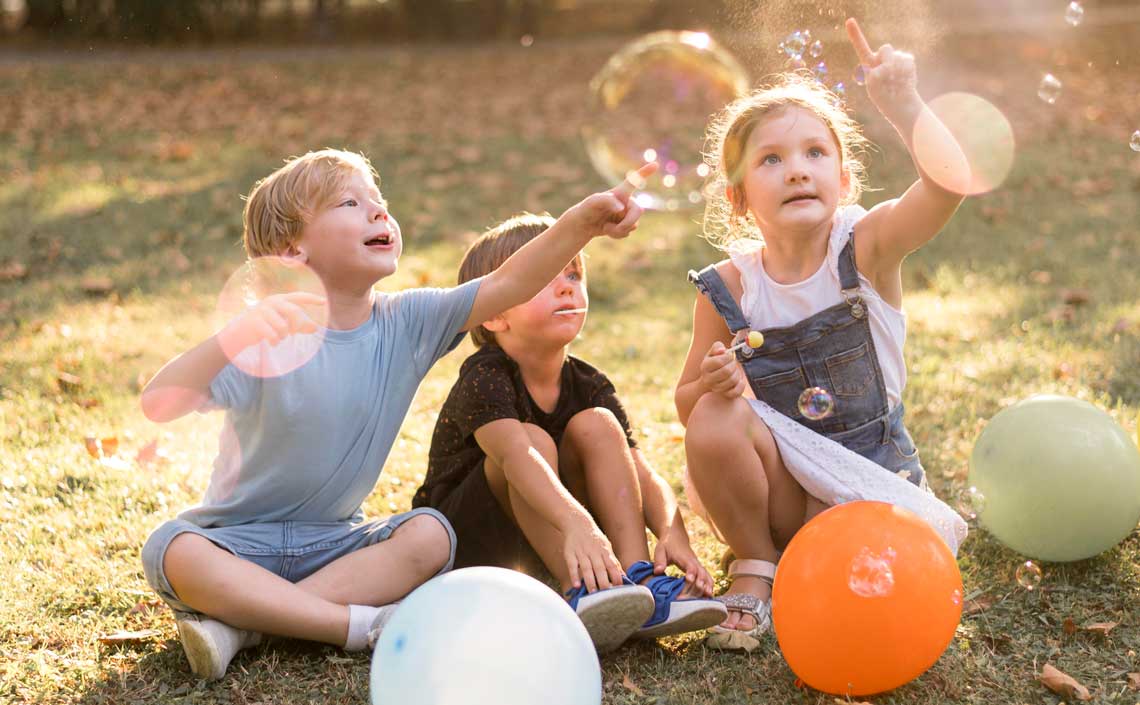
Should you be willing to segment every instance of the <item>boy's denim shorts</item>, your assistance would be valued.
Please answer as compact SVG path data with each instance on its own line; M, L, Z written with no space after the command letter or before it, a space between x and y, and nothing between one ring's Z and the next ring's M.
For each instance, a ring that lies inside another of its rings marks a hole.
M200 614L178 598L164 574L163 565L166 550L175 537L183 533L197 534L235 555L294 583L302 580L345 555L387 540L400 525L417 515L426 514L436 518L447 530L451 544L448 561L440 573L450 570L455 559L456 539L454 531L445 517L433 508L420 508L375 521L355 524L349 522L259 522L221 527L203 528L182 519L166 521L151 533L141 552L145 575L149 584L179 617Z

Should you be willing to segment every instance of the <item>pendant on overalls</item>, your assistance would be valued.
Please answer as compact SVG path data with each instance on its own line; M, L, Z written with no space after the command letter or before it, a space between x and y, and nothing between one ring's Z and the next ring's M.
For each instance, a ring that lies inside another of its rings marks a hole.
M866 310L861 298L858 293L857 289L845 290L841 291L845 302L849 305L851 314L854 318L859 319L863 318L866 314Z
M748 332L741 340L727 350L727 352L734 352L739 349L742 349L741 354L746 358L750 357L754 354L754 350L763 346L764 342L764 337L762 332L753 330Z

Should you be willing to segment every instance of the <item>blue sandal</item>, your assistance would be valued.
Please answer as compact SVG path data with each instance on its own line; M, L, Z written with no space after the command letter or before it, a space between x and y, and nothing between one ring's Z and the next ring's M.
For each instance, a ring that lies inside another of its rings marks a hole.
M649 577L645 585L652 593L655 607L652 616L633 634L637 638L648 639L700 630L720 624L727 618L727 607L721 602L711 598L678 598L685 586L684 578L665 575L653 575L653 564L648 561L637 561L631 565L627 573L631 581L639 583Z
M636 584L627 577L623 576L623 584L589 593L584 583L578 588L567 591L565 596L570 606L580 618L596 648L599 653L605 653L617 648L636 632L654 610L655 601L649 589Z

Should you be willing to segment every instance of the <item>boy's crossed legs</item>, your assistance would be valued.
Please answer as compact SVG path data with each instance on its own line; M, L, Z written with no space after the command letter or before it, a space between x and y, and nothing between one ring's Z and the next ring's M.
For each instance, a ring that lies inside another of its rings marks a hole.
M627 571L636 564L650 562L646 533L646 524L637 467L620 423L609 409L591 408L578 413L567 424L561 444L557 447L549 434L537 425L523 423L532 445L558 474L570 492L592 515L610 543L622 570ZM483 464L489 487L506 514L518 527L565 592L571 588L572 582L563 552L564 541L561 532L544 518L509 484L502 468L488 457ZM694 584L686 584L674 599L697 599L705 596ZM589 587L594 581L589 569L583 568L584 581ZM637 581L645 585L654 579L652 573Z
M144 547L144 558L152 584L179 613L199 612L210 617L205 629L191 622L180 622L180 633L196 675L220 679L235 651L258 641L249 634L228 634L224 625L256 635L261 632L328 643L352 649L367 648L369 627L382 624L390 614L376 609L398 600L426 580L450 567L455 545L450 527L433 511L418 510L363 527L357 527L349 541L371 544L352 548L296 583L221 546L229 539L218 537L218 543L191 530L176 533L158 559L163 574L153 575L153 558ZM149 552L161 551L161 536Z

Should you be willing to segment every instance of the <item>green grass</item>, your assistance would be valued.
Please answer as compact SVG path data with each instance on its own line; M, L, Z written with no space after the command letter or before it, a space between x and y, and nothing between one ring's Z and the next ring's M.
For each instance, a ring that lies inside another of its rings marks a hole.
M0 142L0 271L26 270L23 278L0 277L0 559L0 700L15 702L358 703L367 700L368 659L323 646L276 640L239 656L221 683L201 684L189 675L170 617L144 582L137 552L150 529L199 497L206 483L221 417L196 415L159 428L145 421L136 407L140 380L215 328L214 297L240 262L240 195L288 155L329 144L363 150L372 157L409 241L400 271L381 288L449 284L470 234L521 209L560 211L601 184L577 140L587 82L619 42L580 42L541 47L399 48L267 57L139 54L96 63L8 63L0 65L0 92L11 97ZM904 273L909 329L908 420L937 493L952 498L964 484L972 444L989 416L1032 393L1055 392L1093 400L1132 432L1140 402L1140 231L1140 156L1127 150L1127 136L1140 125L1140 82L1135 71L1090 69L1076 58L1124 57L1140 36L1134 24L1068 47L1065 101L1048 109L1033 96L1040 40L1019 36L946 41L938 58L919 56L922 85L977 92L1002 107L1018 134L1018 161L999 192L969 200L939 238L907 261ZM976 530L959 555L967 595L993 601L988 609L965 617L944 657L923 677L874 703L1058 703L1034 678L1046 661L1080 679L1102 703L1135 703L1125 675L1140 669L1140 533L1093 560L1045 567L1041 589L1027 593L1012 578L1020 557ZM609 372L639 427L650 459L679 492L683 452L671 391L685 353L693 293L683 273L715 259L691 217L653 214L631 240L590 246L593 313L575 352ZM832 703L833 697L798 688L773 643L748 657L710 653L692 636L625 648L602 660L606 703ZM433 420L470 344L466 343L426 378L366 511L373 516L407 508L424 470ZM862 100L854 100L881 150L872 156L869 204L898 193L914 174L898 142ZM721 550L699 520L688 521L699 554L713 566ZM86 436L119 438L119 453L107 463L87 454ZM120 630L157 629L162 635L114 647L96 638ZM1063 630L1064 621L1121 623L1107 636ZM165 457L139 466L134 455L154 439ZM1089 301L1064 311L1063 289L1085 289ZM84 282L106 277L112 291L87 293Z

